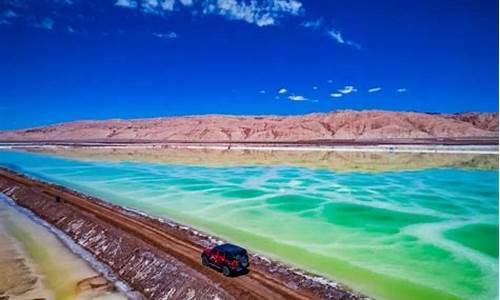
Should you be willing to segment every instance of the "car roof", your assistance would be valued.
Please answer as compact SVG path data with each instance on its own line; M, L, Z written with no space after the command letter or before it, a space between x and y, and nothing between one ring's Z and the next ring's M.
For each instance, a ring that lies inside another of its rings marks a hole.
M233 244L226 243L226 244L219 245L213 248L222 252L229 253L240 253L244 251L246 252L246 250L245 249Z

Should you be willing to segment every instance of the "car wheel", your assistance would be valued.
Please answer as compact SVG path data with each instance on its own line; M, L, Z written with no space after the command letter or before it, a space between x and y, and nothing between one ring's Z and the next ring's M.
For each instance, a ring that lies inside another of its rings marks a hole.
M229 276L231 275L231 271L228 266L223 266L222 271L224 275L225 276Z
M204 266L208 266L209 264L208 257L204 255L202 257L202 263Z

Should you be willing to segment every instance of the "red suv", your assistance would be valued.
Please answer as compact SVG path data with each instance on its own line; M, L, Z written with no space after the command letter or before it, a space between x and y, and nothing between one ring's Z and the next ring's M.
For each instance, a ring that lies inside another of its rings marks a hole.
M231 244L222 244L209 249L205 249L201 255L202 263L204 265L213 267L221 271L225 276L229 276L236 273L240 273L246 272L249 265L249 261L247 252L244 248Z

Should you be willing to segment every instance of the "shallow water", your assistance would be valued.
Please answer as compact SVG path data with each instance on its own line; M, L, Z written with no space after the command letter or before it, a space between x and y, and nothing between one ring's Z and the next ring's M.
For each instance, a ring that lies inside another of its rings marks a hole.
M369 173L357 172L338 172L297 167L264 166L224 167L210 167L164 164L123 162L99 162L57 158L45 155L0 151L0 163L8 167L94 195L115 203L138 209L159 216L166 216L208 231L258 251L338 280L373 297L383 299L498 299L498 170L469 170L454 168Z
M77 300L95 300L99 299L113 300L126 299L123 295L114 292L96 291L79 291L78 283L83 280L98 275L86 262L68 249L48 230L27 216L21 213L8 204L2 197L0 203L0 296L8 296L11 300L36 299Z

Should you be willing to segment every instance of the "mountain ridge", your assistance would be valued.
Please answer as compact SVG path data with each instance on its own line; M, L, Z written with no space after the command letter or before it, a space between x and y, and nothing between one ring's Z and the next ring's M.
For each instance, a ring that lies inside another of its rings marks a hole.
M491 138L498 137L498 113L480 113L436 114L413 112L400 112L376 110L355 111L350 109L325 113L314 113L303 115L284 116L274 115L254 115L250 116L228 115L202 115L132 119L82 120L18 130L0 131L0 140L11 141L67 140L71 141L86 140L150 140L198 142L281 142L324 140L340 140L344 139L361 140L450 138Z

